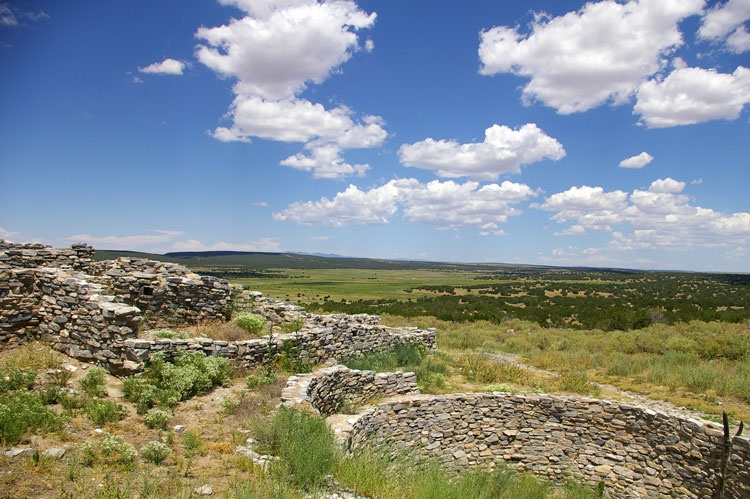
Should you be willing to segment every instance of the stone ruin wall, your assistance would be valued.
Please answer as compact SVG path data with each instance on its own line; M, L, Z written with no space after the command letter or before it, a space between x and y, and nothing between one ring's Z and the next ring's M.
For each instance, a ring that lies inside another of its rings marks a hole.
M261 294L230 285L226 280L196 274L180 265L141 259L127 258L92 263L93 247L75 244L69 250L59 250L39 245L17 245L0 241L0 346L12 348L32 338L48 342L56 349L76 358L97 363L115 373L130 373L140 370L151 355L160 352L169 358L182 351L201 351L209 355L224 355L244 367L255 367L280 354L286 342L293 342L299 354L314 364L334 358L342 359L373 351L385 350L404 343L425 343L433 349L435 345L435 331L380 326L378 316L347 315L319 316L306 313L302 307L286 302L264 298ZM137 334L142 321L149 326L186 322L225 320L233 307L238 311L258 312L278 327L282 322L299 318L306 323L299 333L288 335L279 334L252 340L229 342L204 338L178 339L138 339Z
M231 301L231 289L226 280L210 276L201 276L180 265L151 260L121 257L117 259L91 263L91 273L96 281L100 283L120 301L137 307L142 311L144 318L144 325L151 327L182 323L196 323L201 321L224 320Z
M400 372L378 373L374 371L353 370L341 365L334 366L320 369L314 373L297 375L289 377L286 386L281 395L282 403L289 406L308 404L321 414L326 416L340 412L347 402L352 408L380 398L419 393L416 376L414 372Z
M309 326L302 329L299 333L283 334L274 334L255 339L229 342L204 338L174 339L130 339L123 342L123 347L128 360L141 363L157 352L161 352L168 358L182 351L202 351L208 355L221 355L234 360L242 367L252 368L263 364L282 353L285 343L291 342L299 355L310 363L315 364L334 359L341 360L371 352L389 350L400 344L424 344L429 348L436 348L436 333L434 329L422 330L415 328L393 328L384 326L363 324L340 319L333 321L334 325L329 327Z
M60 267L68 267L77 271L88 272L93 259L94 248L85 244L77 243L66 249L57 249L38 243L17 244L0 239L0 270L4 267L11 268Z
M690 497L712 497L716 489L723 435L716 426L635 406L594 399L533 394L513 394L496 392L436 396L384 403L363 412L350 430L348 444L351 449L387 444L392 453L414 452L431 457L456 470L482 464L492 466L499 463L547 477L558 484L568 477L596 486L602 480L615 497L644 497L655 495ZM750 498L750 438L734 437L732 457L729 465L726 497Z

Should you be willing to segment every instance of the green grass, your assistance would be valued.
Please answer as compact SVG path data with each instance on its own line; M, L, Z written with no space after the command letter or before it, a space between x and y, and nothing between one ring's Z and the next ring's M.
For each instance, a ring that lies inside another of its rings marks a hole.
M320 491L329 474L343 487L353 490L356 495L389 499L465 499L514 498L524 499L556 497L569 498L591 498L598 497L591 488L573 482L557 490L548 482L526 473L521 474L502 467L493 472L477 467L453 476L429 460L415 460L405 455L394 459L371 449L345 456L335 445L332 433L322 417L303 411L282 407L262 432L255 432L263 451L273 453L280 458L279 464L270 472L271 483L243 487L241 497L296 497L285 485L290 483L308 492Z
M64 418L46 407L39 393L23 389L16 391L12 391L6 394L0 394L0 441L4 446L17 443L28 433L41 430L48 431L55 431L61 428Z
M232 282L244 285L250 289L261 291L267 296L279 299L288 299L298 302L322 301L326 297L331 300L378 299L398 299L405 300L421 293L409 293L405 290L421 284L436 285L464 285L476 284L476 273L463 271L427 270L375 270L353 269L322 269L294 270L284 269L285 277L272 279L264 278L257 279L247 278L232 280Z
M306 490L313 490L318 488L323 484L325 476L331 473L337 458L337 451L333 434L322 417L302 411L281 407L273 419L267 432L259 435L261 438L260 443L266 451L278 456L280 460L281 471L292 483Z
M106 423L113 423L122 420L126 413L126 409L121 405L108 400L93 398L84 405L84 411L95 425L100 426Z
M106 393L104 377L105 373L104 369L97 367L92 367L87 372L79 381L80 386L84 393L91 396L101 396Z
M424 393L432 393L444 386L446 378L449 374L448 359L439 353L430 351L422 344L416 345L398 345L393 351L370 353L363 356L351 358L345 362L346 366L352 369L365 370L374 370L380 372L386 372L399 370L415 372L420 391Z
M155 405L172 408L179 402L187 399L197 394L206 392L215 386L229 384L232 368L226 358L215 356L208 357L201 352L188 353L184 352L175 357L174 363L166 361L163 355L159 354L152 356L149 364L143 373L128 378L123 381L123 391L126 399L137 403L138 414L143 414Z

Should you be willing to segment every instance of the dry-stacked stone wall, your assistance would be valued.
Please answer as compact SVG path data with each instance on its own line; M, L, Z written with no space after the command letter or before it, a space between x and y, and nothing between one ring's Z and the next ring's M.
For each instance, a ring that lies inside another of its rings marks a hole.
M262 316L274 326L279 326L284 323L300 320L304 321L311 315L306 313L304 308L294 303L264 297L261 292L255 291L243 290L241 286L235 285L233 289L233 300L232 304L234 312L250 312L258 314Z
M0 239L0 267L17 268L56 267L56 268L69 267L77 271L88 272L93 259L94 248L88 245L80 243L73 244L69 249L59 249L37 243L19 244L13 243Z
M73 272L70 268L33 268L7 269L0 272L0 286L8 286L9 292L0 299L0 339L5 348L12 348L30 339L38 339L52 344L54 348L76 358L99 363L114 371L119 371L136 368L135 364L125 362L122 341L136 336L141 316L138 308L115 302L115 297L105 294L102 285L81 279L87 275Z
M271 360L291 346L297 354L314 364L331 359L343 359L373 351L386 350L403 343L425 343L430 347L435 347L435 330L422 331L412 328L389 328L377 325L377 316L312 316L297 305L265 298L261 294L230 287L226 280L196 274L179 265L142 259L126 258L92 263L93 248L78 244L65 251L38 245L17 245L2 241L0 247L0 340L5 348L16 346L30 338L42 339L73 357L94 361L114 372L130 372L140 369L153 353L162 352L169 358L182 351L201 351L209 355L222 355L235 360L242 366L253 367ZM306 325L296 334L271 336L253 340L230 342L204 338L149 340L136 338L141 321L150 326L167 323L225 319L233 305L233 298L239 307L260 312L271 322L279 324L302 318Z
M236 360L239 366L251 368L267 363L283 352L286 344L290 345L300 357L312 364L316 364L332 359L345 359L371 352L389 350L400 344L412 344L423 343L429 348L435 348L436 334L435 329L421 330L414 328L390 328L382 326L366 326L358 329L354 327L350 329L315 328L291 334L275 334L270 337L231 342L202 338L153 340L149 339L131 339L124 342L124 352L129 360L142 363L159 351L169 359L182 351L201 351L209 355L220 355Z
M39 306L40 296L34 288L35 278L35 269L0 267L0 344L7 348L12 348L25 341L39 325L39 318L33 310Z
M180 265L144 259L122 257L117 259L91 263L91 270L95 280L103 285L120 301L138 307L143 311L146 325L153 326L225 319L231 303L231 290L227 280L209 276L201 276Z
M350 449L373 445L387 445L394 455L401 452L414 452L435 458L447 466L458 469L481 464L493 466L498 463L506 463L515 468L527 470L559 482L569 477L595 485L602 480L613 495L620 497L644 497L652 495L674 495L682 497L712 497L716 488L723 435L721 431L711 425L630 405L593 399L531 394L495 393L447 395L385 403L363 412L353 425L349 435ZM750 439L733 437L734 448L728 471L727 497L750 497Z
M79 278L61 269L44 268L35 270L36 274L35 287L41 298L37 314L39 321L39 339L52 344L53 348L79 359L96 362L114 371L132 370L138 367L132 363L126 364L121 347L123 341L136 336L141 318L140 310L136 307L116 302L114 297L104 294L102 286Z
M315 373L307 388L306 393L311 405L323 415L329 415L339 412L346 403L352 408L369 402L376 398L418 393L416 375L412 372L398 372L379 373L372 371L353 370L340 365L329 368L325 368Z

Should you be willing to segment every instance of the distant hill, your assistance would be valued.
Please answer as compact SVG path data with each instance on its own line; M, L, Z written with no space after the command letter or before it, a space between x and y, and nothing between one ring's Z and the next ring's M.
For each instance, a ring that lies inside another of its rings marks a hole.
M550 267L510 264L474 264L424 261L357 258L329 255L289 253L222 251L190 252L172 252L164 254L156 254L130 251L96 250L94 259L98 261L123 257L144 258L167 262L178 263L194 269L242 270L247 269L325 269L342 268L380 270L415 270L420 269L497 271L510 270L531 272L552 269Z

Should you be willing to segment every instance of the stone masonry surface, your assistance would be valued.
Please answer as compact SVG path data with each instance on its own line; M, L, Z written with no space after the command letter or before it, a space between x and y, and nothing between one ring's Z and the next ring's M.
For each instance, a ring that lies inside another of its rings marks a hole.
M153 326L216 320L224 320L231 301L231 290L226 280L210 276L201 276L180 265L144 259L122 257L115 260L108 260L91 263L92 278L103 285L120 301L140 308L144 315L146 325Z
M355 407L369 402L376 398L381 398L418 393L416 375L411 372L402 372L378 373L374 371L352 370L341 364L320 369L313 373L288 377L286 388L282 392L281 399L283 404L288 405L308 404L323 415L329 415L339 412L345 403L349 403L350 407Z
M409 398L381 404L362 413L352 422L348 437L350 450L366 446L386 446L393 453L414 452L435 458L450 468L457 469L483 464L491 467L501 462L561 482L568 476L595 485L602 480L615 497L641 497L668 495L684 497L712 497L717 483L722 433L715 425L670 415L640 407L595 399L534 394L515 394L495 392ZM733 437L734 448L728 472L727 497L750 498L750 440L743 437Z
M208 355L222 355L235 360L243 367L255 367L270 360L281 353L285 345L291 343L298 354L313 364L332 359L344 359L369 352L387 350L399 344L424 343L431 348L435 348L435 330L380 327L378 316L312 315L297 305L263 297L261 293L230 286L226 280L198 275L183 266L149 260L128 258L92 263L93 248L85 245L73 245L70 250L58 250L40 245L16 245L0 240L0 346L11 348L31 338L42 340L73 357L96 362L116 373L137 372L154 353L161 352L169 358L182 351L201 351ZM259 339L231 342L203 338L150 340L136 338L143 316L146 325L225 319L233 310L262 313L272 325L300 318L304 326L295 334L273 334Z

